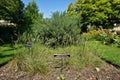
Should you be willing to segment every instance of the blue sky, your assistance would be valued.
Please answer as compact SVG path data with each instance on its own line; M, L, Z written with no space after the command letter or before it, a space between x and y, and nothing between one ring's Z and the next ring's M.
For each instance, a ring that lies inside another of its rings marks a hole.
M67 10L68 4L71 2L75 2L75 0L36 0L37 5L39 8L39 12L42 12L44 14L44 18L49 18L51 16L53 12L57 11L62 12L66 10ZM26 5L29 5L27 4L33 0L22 0L26 7Z

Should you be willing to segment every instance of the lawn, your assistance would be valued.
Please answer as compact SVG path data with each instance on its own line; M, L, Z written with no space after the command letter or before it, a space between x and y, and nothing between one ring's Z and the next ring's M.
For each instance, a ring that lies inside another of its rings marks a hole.
M5 46L0 46L0 65L1 65L7 62L11 59L12 59L12 58L14 54L14 49L7 45Z
M120 67L120 48L117 47L113 45L103 45L101 42L97 41L89 41L86 43L91 52L100 57L103 59L104 59L109 62Z
M22 51L23 48L19 48L19 50L18 49L17 47L12 47L8 44L6 45L0 46L0 66L6 63L11 60L14 56L14 54L15 54L19 51L19 52Z

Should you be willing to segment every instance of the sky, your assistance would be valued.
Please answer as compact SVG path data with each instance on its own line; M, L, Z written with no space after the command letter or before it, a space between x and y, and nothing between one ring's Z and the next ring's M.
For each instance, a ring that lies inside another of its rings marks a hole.
M37 5L39 9L39 12L44 14L44 18L50 18L53 12L57 11L62 12L66 10L67 10L67 8L70 2L71 3L72 2L73 3L76 1L74 0L36 0ZM32 1L33 0L22 0L26 7L28 4L28 3Z

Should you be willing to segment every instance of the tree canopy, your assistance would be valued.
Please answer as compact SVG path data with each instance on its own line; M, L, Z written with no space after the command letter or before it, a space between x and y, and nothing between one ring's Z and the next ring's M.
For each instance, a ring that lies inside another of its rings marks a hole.
M25 14L24 12L25 18L25 22L27 29L25 30L33 31L34 30L39 26L41 26L40 23L43 18L43 14L38 12L40 11L39 10L37 5L35 1L36 0L32 0L32 1L28 3L27 7L25 9Z
M22 22L23 15L23 11L24 5L22 1L20 0L0 0L0 19L7 20L12 21L10 22L19 23L21 20Z
M39 10L37 5L35 1L33 0L31 3L30 1L28 5L25 9L25 16L30 19L33 20L37 19L37 18L39 14Z
M68 15L72 15L77 16L84 25L88 25L90 23L97 26L101 25L104 26L113 25L113 23L118 22L120 19L120 4L119 0L76 0L76 2L74 4L70 3L68 7L67 13Z

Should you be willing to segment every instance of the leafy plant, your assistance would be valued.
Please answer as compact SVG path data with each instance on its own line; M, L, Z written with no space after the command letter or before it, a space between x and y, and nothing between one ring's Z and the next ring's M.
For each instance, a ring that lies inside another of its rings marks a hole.
M114 39L116 44L117 44L118 47L120 47L120 37L118 36L117 35L115 39Z
M113 23L118 21L117 19L115 22L116 17L118 19L120 15L119 14L120 11L118 10L120 9L119 4L120 6L119 0L111 0L113 1L107 0L102 1L104 0L95 0L97 1L93 0L88 0L90 1L86 0L76 0L76 2L74 4L72 3L69 4L67 12L68 15L73 15L73 16L78 18L82 20L81 21L83 25L82 27L85 29L88 29L84 27L86 27L86 25L91 24L98 26L102 25L102 26L106 28L110 27L109 25L113 24Z
M60 46L64 46L74 44L79 40L80 33L81 31L79 27L77 26L75 18L68 16L64 15L66 14L64 13L55 12L54 14L53 12L52 18L45 21L47 22L46 26L41 27L40 29L41 29L39 33L40 37L42 40L43 44L53 47Z
M60 76L60 80L65 80L65 78L64 74L61 74Z

